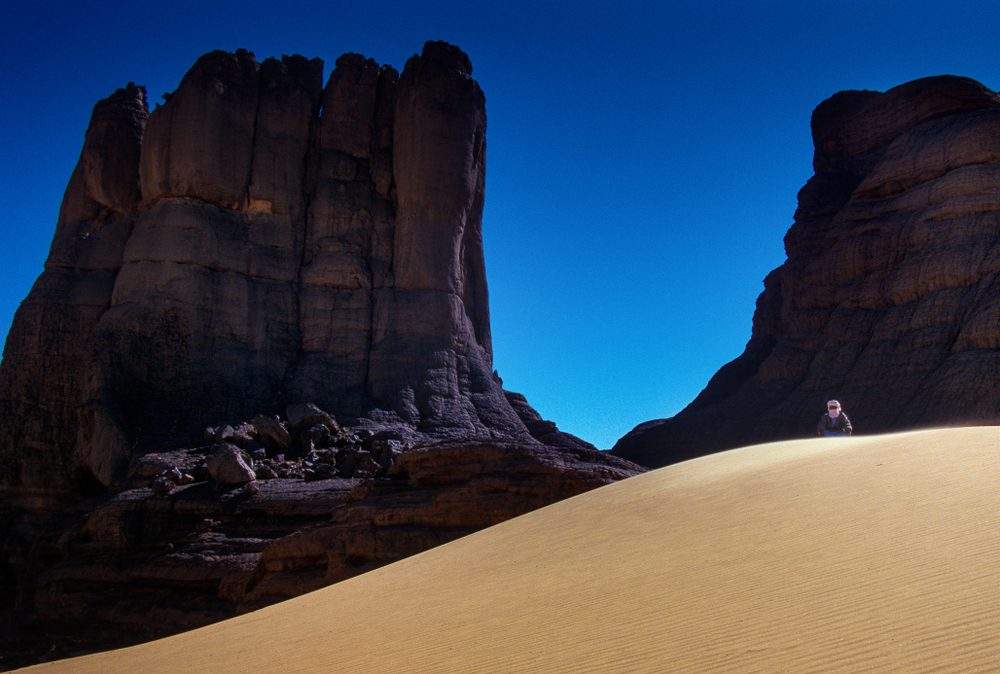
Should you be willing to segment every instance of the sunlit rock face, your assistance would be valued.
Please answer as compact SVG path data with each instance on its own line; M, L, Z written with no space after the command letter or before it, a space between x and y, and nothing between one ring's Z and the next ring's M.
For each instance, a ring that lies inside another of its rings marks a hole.
M673 418L641 424L615 444L614 453L653 467L736 446L812 434L828 399L839 398L858 432L870 433L937 425L1000 423L1000 97L977 82L962 77L942 76L913 81L884 92L844 91L821 103L812 114L815 173L799 192L795 221L785 237L786 262L767 276L754 314L752 335L743 354L722 368L689 406Z

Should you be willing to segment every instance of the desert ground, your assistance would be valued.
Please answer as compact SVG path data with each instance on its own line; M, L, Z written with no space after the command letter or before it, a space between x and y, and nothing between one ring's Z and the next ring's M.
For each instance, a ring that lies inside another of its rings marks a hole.
M596 671L625 670L990 669L1000 667L1000 426L933 430L846 439L789 441L742 448L659 469L577 496L325 589L227 621L143 645L44 665L41 669L78 672L369 671Z

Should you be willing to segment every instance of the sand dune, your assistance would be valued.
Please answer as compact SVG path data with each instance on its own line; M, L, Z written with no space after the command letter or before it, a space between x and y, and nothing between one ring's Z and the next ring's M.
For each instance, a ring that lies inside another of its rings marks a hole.
M654 471L562 502L337 585L226 622L135 647L49 664L58 671L361 671L763 669L1000 669L1000 426L926 431L854 439L793 441L734 450Z

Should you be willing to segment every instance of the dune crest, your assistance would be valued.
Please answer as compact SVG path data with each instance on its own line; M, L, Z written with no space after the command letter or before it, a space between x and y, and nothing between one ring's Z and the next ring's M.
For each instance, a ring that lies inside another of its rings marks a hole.
M52 671L314 671L331 667L355 671L746 669L803 670L817 668L971 669L997 667L1000 636L1000 426L935 430L848 439L788 441L728 451L643 474L549 506L331 587L217 624L147 644L51 664Z

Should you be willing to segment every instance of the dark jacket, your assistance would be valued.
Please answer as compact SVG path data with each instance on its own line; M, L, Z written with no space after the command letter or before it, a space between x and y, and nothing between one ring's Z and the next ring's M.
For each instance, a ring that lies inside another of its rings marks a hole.
M842 410L837 419L832 419L826 412L821 416L817 425L817 435L822 436L827 432L840 432L850 436L853 430L852 425L846 414Z

